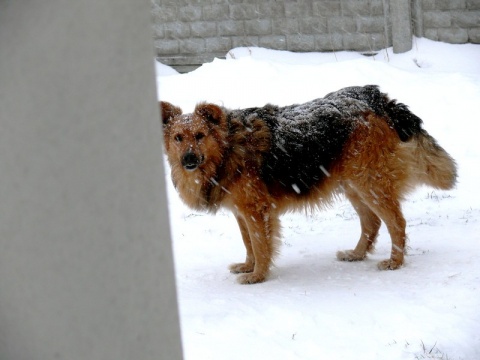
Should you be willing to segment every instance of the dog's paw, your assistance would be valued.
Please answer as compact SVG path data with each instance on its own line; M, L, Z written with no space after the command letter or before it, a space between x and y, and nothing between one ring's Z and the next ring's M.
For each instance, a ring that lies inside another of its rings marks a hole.
M404 264L397 261L391 259L387 259L378 263L378 265L377 265L380 270L395 270L401 267Z
M249 273L238 276L238 279L237 279L240 284L252 284L264 282L266 279L266 275L253 272Z
M229 266L230 273L231 272L236 274L241 273L250 273L254 271L254 264L252 263L236 263Z
M337 259L341 261L360 261L365 259L366 258L366 254L359 254L357 253L353 250L347 250L343 251L338 251L336 255Z

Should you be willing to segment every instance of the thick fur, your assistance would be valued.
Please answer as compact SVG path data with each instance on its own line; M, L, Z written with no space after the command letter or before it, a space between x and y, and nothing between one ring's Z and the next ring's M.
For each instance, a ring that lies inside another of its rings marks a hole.
M280 226L279 215L289 210L312 209L327 205L342 193L352 204L360 218L361 234L356 249L337 252L337 259L349 261L363 260L368 252L372 252L382 220L386 224L392 241L391 257L379 263L379 269L397 269L403 265L406 236L406 223L399 204L406 194L419 184L425 184L440 189L451 189L456 183L456 166L454 161L422 127L422 120L408 110L407 106L390 99L375 86L345 88L304 104L281 107L270 105L264 107L233 110L207 103L198 104L193 113L183 115L180 109L167 102L159 102L164 126L164 142L172 173L172 180L182 200L192 208L214 213L221 207L230 209L236 217L246 249L246 261L229 266L232 272L241 274L239 283L257 283L265 280L279 247Z

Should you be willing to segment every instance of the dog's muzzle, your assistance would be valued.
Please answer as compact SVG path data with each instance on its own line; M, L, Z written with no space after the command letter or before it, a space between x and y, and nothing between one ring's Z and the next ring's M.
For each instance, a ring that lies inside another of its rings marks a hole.
M182 165L186 170L191 171L195 170L202 162L203 160L203 156L199 157L192 152L187 152L183 157L181 161Z

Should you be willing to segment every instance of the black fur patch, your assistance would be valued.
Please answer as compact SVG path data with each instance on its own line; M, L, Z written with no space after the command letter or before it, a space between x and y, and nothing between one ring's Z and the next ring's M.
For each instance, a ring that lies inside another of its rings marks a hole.
M268 126L272 135L271 151L263 156L261 175L266 184L273 190L277 187L282 187L282 192L286 191L300 196L307 195L312 187L319 184L328 175L332 165L342 152L344 146L350 135L359 121L365 121L365 114L371 112L383 117L398 134L402 141L406 141L415 134L421 131L421 120L409 111L406 105L390 100L387 95L380 92L377 86L371 85L362 87L349 87L329 94L325 97L302 104L281 107L269 105L259 108L252 108L230 111L228 116L242 121L245 127L249 128L252 120L258 118L264 121Z
M419 133L422 127L422 120L408 109L408 106L402 103L397 103L396 100L390 100L386 94L380 92L378 86L374 85L369 85L362 87L358 86L354 87L348 87L326 95L325 99L337 99L342 98L359 100L367 104L369 108L379 115L385 117L390 121L390 125L394 128L402 141L406 142L414 135Z
M279 186L293 194L302 195L307 195L311 187L320 182L326 176L333 162L341 153L344 145L354 127L355 119L360 117L363 112L368 110L361 102L353 100L342 100L337 102L324 99L318 99L307 103L283 107L268 105L262 108L252 108L243 110L233 111L231 116L244 119L245 123L254 118L259 118L266 122L272 133L272 146L270 152L264 156L261 174L266 184L273 188Z

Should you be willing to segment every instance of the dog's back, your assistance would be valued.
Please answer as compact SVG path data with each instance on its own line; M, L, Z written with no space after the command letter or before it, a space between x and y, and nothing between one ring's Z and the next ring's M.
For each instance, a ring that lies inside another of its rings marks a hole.
M332 166L342 153L344 146L359 123L365 122L365 114L372 113L384 119L390 127L394 129L401 141L410 144L411 149L416 153L418 168L415 172L417 181L437 188L448 189L455 184L456 174L455 163L451 158L422 127L422 120L410 111L406 105L390 99L374 85L345 88L306 103L281 107L269 105L259 108L251 108L231 111L230 116L241 120L248 126L250 119L262 119L271 130L272 140L270 152L263 155L262 168L262 175L266 183L286 193L301 197L309 195L311 188L318 185L328 176Z
M348 139L355 126L355 121L359 118L361 110L366 110L364 106L358 101L348 103L344 100L339 103L324 99L317 99L304 104L281 107L269 107L269 116L262 117L271 130L272 138L270 151L264 155L262 166L262 175L266 183L275 188L281 187L283 192L302 197L308 195L312 187L318 185L328 175L328 171L340 154L345 143ZM346 107L350 108L351 116L347 118L343 115Z
M385 118L395 130L402 141L408 141L414 135L419 133L422 128L422 120L410 111L406 105L390 99L387 94L381 93L378 86L374 85L361 86L349 87L328 94L325 98L334 100L343 99L355 99L365 104L376 114Z

